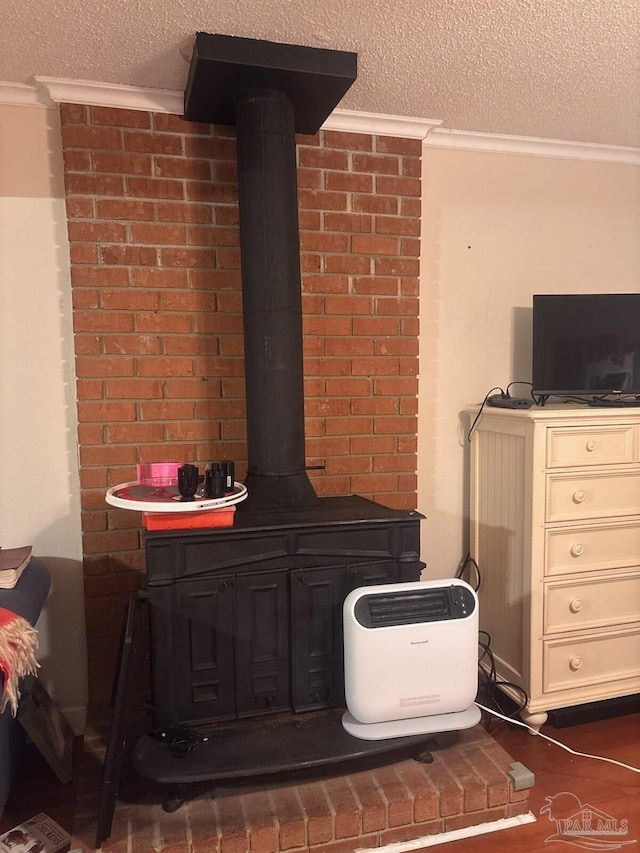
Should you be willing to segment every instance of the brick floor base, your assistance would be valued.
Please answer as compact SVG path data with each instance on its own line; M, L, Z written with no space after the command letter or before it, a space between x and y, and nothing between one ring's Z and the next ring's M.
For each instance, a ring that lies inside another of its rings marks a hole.
M202 791L172 814L161 810L162 791L140 780L117 801L111 835L102 848L110 853L144 853L148 851L171 851L177 853L351 853L362 848L374 848L526 813L528 809L528 791L515 792L508 773L512 759L480 725L472 729L438 738L429 764L410 758L371 769L353 771L309 780L250 787L218 787L214 793ZM72 848L94 849L98 795L104 738L87 736L80 782Z

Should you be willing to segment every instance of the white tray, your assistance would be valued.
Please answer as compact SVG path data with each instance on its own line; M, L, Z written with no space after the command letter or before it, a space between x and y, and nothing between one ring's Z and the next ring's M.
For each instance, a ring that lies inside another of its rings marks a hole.
M170 513L179 513L218 509L237 504L246 499L247 495L246 485L236 481L232 493L221 498L197 498L192 501L181 501L177 487L173 486L163 487L146 487L135 481L114 486L107 490L105 497L107 503L119 508L145 512ZM132 494L132 490L140 490L140 495Z

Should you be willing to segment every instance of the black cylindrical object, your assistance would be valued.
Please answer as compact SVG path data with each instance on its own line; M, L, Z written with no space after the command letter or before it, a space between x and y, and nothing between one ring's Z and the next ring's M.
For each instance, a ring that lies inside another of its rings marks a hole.
M243 93L235 102L237 144L246 382L248 466L246 483L249 494L245 505L259 507L301 507L316 504L318 499L305 470L305 452L301 288L294 117L294 109L287 95L274 89Z

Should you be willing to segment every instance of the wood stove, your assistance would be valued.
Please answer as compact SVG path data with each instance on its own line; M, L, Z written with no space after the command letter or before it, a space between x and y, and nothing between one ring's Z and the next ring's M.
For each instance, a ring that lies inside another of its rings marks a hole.
M387 508L358 496L318 498L305 470L300 262L297 207L295 133L315 133L356 78L356 54L198 33L185 98L186 119L235 125L237 142L247 412L248 500L238 505L233 528L146 533L146 564L151 636L153 718L156 728L176 725L213 726L218 733L180 762L168 756L164 744L145 736L137 746L133 763L140 774L176 786L199 780L274 772L284 767L317 765L352 756L388 751L398 743L359 741L342 730L339 714L328 713L344 704L342 606L349 589L367 584L418 580L423 566L419 559L420 513ZM285 722L286 735L274 736L275 719ZM301 734L299 756L292 741ZM172 808L181 802L181 795L171 798ZM286 722L304 717L304 724ZM252 746L247 756L248 730Z
M171 531L146 534L147 587L153 640L152 653L153 714L156 727L178 722L196 724L283 712L302 712L344 706L342 604L350 589L369 584L418 580L423 566L419 559L419 513L390 509L356 496L321 499L315 507L298 510L238 513L235 527L194 532Z

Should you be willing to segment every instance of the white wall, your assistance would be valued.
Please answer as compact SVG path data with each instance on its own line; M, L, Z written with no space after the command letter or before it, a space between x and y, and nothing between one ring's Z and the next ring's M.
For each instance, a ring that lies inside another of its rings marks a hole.
M504 388L512 380L531 380L531 298L534 293L639 291L640 287L640 166L440 149L425 147L423 158L423 209L419 410L418 507L427 517L422 529L422 557L427 563L426 577L451 577L467 551L467 441L461 413L467 403L480 403L494 384ZM527 385L511 388L513 395L528 396Z
M81 542L75 382L71 312L71 295L60 134L56 111L20 106L0 106L0 546L11 547L30 544L52 576L52 592L38 624L40 673L43 684L62 709L77 734L83 730L87 703L86 644Z

